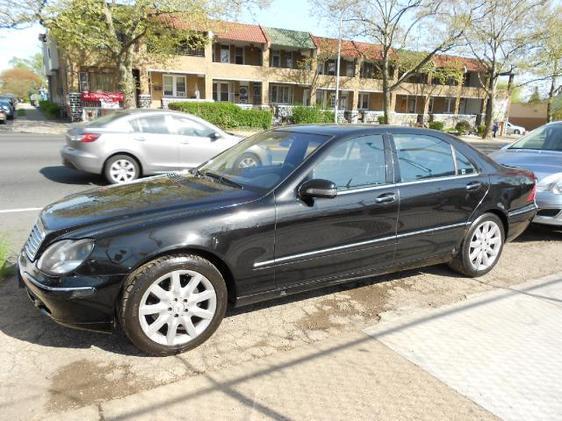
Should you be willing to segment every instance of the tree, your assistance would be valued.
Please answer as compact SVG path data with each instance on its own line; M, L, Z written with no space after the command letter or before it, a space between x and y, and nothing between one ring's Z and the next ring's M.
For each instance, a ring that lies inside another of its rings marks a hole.
M29 94L35 92L41 85L41 78L31 70L26 68L11 68L0 73L0 86L2 87L2 91L6 93L11 93L20 98L28 97Z
M481 0L466 0L473 5L473 9L477 12L473 17L472 23L464 34L465 41L472 54L480 63L485 70L486 79L481 82L487 97L484 123L483 138L487 138L491 130L498 79L502 76L512 74L518 59L528 53L538 36L537 25L537 14L541 7L547 5L547 0L497 0L481 3L478 8L475 4Z
M538 87L535 87L535 88L528 101L528 103L533 104L538 104L543 101L542 100L541 97L539 93Z
M28 69L32 71L41 78L43 83L45 80L44 74L43 57L42 53L39 52L28 58L13 57L9 62L10 65L15 68L19 68Z
M39 0L20 0L16 1L12 0L0 0L0 29L18 29L29 25L38 19L41 9L45 1Z
M41 19L43 24L67 56L72 55L79 59L85 58L97 64L102 63L116 68L119 89L125 93L125 107L135 107L135 86L133 76L133 66L147 60L172 55L179 46L201 47L207 40L200 28L208 28L210 18L223 14L228 10L231 14L239 11L242 7L260 0L239 0L231 2L224 0L123 0L118 2L101 0L54 0L41 9Z
M384 123L389 123L392 93L413 74L417 73L429 63L436 54L445 52L454 47L470 23L473 10L454 0L368 0L364 1L334 0L317 0L316 6L326 14L336 16L345 15L345 21L352 25L354 34L367 37L381 46L381 59L378 64L382 80L384 119ZM416 55L417 59L410 62L409 66L402 66L399 74L394 74L397 58L396 52L408 49L425 50L422 54ZM431 37L424 36L424 32L431 33ZM424 40L428 42L423 45L418 44Z

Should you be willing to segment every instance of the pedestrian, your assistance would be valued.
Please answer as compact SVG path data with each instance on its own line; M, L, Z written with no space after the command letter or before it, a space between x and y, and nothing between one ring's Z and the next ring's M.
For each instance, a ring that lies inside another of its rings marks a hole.
M499 125L497 121L494 121L492 129L494 139L495 137L496 139L496 135L499 128Z

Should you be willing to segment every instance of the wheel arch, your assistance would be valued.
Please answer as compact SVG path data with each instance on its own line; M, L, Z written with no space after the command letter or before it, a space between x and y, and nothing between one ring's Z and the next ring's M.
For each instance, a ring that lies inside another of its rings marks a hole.
M106 169L108 161L112 158L118 155L125 155L135 160L139 167L139 171L140 171L139 177L143 176L144 169L143 166L143 162L134 154L130 152L113 152L105 159L103 165L102 170L102 174L105 174Z
M501 220L504 230L504 235L506 239L508 238L509 226L508 218L507 214L503 211L499 209L492 208L482 212L481 216L482 215L486 213L490 213L495 215Z
M237 297L237 291L233 274L229 266L217 255L205 249L194 246L188 246L184 247L163 250L157 254L153 254L138 262L135 266L131 268L129 273L132 273L142 266L151 261L165 256L181 254L191 254L196 255L209 261L218 269L226 283L227 291L227 296L229 304L234 304Z

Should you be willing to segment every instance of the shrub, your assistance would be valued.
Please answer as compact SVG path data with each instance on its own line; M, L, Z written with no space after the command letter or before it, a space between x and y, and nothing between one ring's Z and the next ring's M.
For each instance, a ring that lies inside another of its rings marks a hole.
M26 110L24 109L18 109L16 112L17 116L25 116L26 114Z
M8 243L0 237L0 280L4 279L7 276L11 273L11 266L8 261L10 251Z
M334 122L334 112L322 110L317 107L297 106L292 109L292 115L290 119L294 124L303 124L326 123L330 123Z
M377 121L378 119L378 123L382 125L383 124L385 124L384 117L384 115L380 116L378 116Z
M232 103L224 102L176 102L168 105L170 109L192 114L201 118L223 129L238 128L242 127L266 129L270 128L272 123L272 112L265 110L245 110Z
M456 131L461 135L469 133L471 129L471 126L469 122L465 120L460 120L455 126Z
M60 106L57 104L47 100L44 100L39 102L39 107L42 112L49 118L55 118L59 117L60 113Z
M484 125L480 125L479 127L478 125L477 131L479 136L483 136L482 135L484 132L485 127Z
M433 121L429 123L429 127L430 129L439 130L443 130L444 126L444 122L440 121Z

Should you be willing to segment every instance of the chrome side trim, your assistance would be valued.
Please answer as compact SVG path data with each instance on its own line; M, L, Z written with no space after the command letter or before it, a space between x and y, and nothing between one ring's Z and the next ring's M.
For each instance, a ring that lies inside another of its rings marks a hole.
M86 291L95 292L95 287L53 287L46 285L42 284L27 272L23 272L22 276L25 280L29 280L32 284L41 289L52 292L65 292L82 291Z
M415 231L413 232L378 238L376 239L338 246L292 255L282 257L275 259L259 262L255 262L253 266L254 268L258 268L275 264L283 263L289 261L302 258L346 249L366 245L374 244L395 239L404 238L416 235L421 234L445 230L465 226L470 223L464 222L434 228Z
M375 190L396 188L397 187L406 186L421 183L426 183L439 181L443 181L466 178L476 177L482 175L479 173L475 173L473 174L459 175L440 177L419 180L407 182L403 182L384 184L374 186L364 187L359 188L340 191L338 191L337 196L361 192L366 192Z
M508 212L508 216L510 217L519 215L532 212L537 210L539 208L534 203L525 206L516 210L510 211Z

